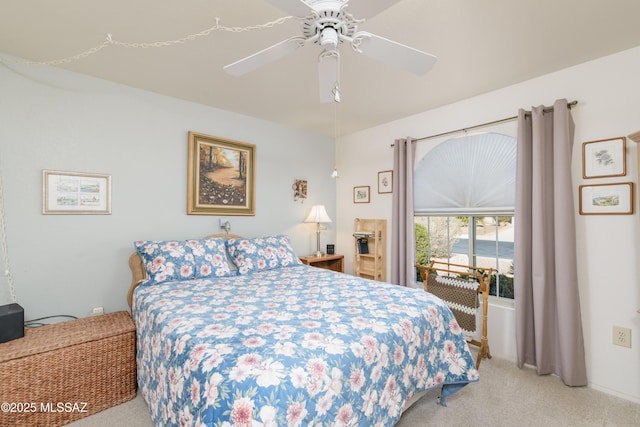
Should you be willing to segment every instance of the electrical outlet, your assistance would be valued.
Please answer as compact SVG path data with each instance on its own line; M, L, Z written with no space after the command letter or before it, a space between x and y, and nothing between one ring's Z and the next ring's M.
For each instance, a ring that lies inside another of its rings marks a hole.
M103 307L96 307L92 309L92 314L93 316L100 315L104 314L104 311Z
M618 326L613 326L613 344L625 347L631 348L631 329Z

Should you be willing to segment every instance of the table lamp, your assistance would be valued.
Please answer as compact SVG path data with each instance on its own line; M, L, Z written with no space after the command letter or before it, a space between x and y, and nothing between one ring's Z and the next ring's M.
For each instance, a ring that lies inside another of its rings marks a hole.
M312 254L313 256L320 257L324 255L320 249L320 223L328 223L332 222L327 213L324 205L313 205L308 216L304 222L307 223L316 223L317 225L316 231L317 239L317 248L316 252Z

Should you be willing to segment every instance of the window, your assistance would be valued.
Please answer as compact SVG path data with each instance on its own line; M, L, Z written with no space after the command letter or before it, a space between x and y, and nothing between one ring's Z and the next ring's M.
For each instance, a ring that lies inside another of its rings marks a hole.
M414 218L414 223L416 238L416 263L425 265L432 259L454 264L471 265L481 268L492 268L497 271L491 278L491 285L490 294L500 298L513 299L513 249L514 245L513 222L513 216L471 216L418 216Z
M514 220L516 153L516 141L513 137L496 133L486 133L448 140L435 146L417 163L414 175L414 217L416 241L416 263L427 264L431 258L455 264L472 265L481 268L494 268L497 272L491 277L491 295L500 298L513 299Z

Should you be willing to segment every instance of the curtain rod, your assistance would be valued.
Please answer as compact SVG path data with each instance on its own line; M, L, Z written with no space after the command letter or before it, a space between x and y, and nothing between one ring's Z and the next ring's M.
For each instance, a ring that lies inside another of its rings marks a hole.
M502 119L488 122L468 127L442 133L419 138L415 139L414 142L422 141L434 138L448 135L461 132L467 132L467 131L492 125L503 123L515 120L519 117L517 115L515 116L509 117ZM578 104L577 99L567 104L568 109ZM547 107L542 110L546 113L553 111L554 107ZM528 111L524 114L529 116L532 112ZM392 147L395 144L391 144Z

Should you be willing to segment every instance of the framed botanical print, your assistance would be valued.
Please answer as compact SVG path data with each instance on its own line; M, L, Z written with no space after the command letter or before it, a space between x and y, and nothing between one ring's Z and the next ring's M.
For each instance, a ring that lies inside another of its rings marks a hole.
M256 187L255 177L256 163L256 149L255 145L220 138L193 132L189 132L188 143L188 158L187 213L199 215L255 215Z
M585 142L582 147L583 175L584 179L593 178L621 176L626 176L626 137L619 137L617 138Z
M378 172L378 193L381 194L388 193L392 193L393 189L393 171L391 170L384 171Z

